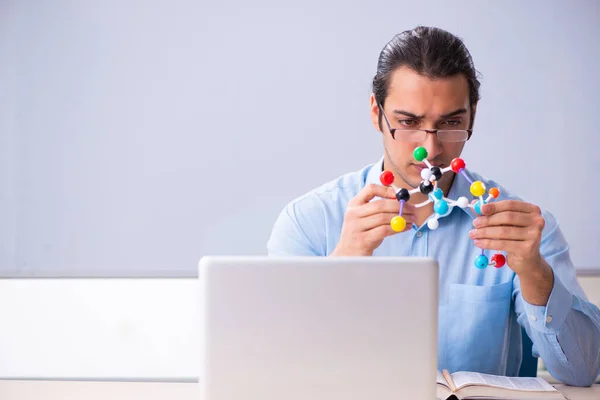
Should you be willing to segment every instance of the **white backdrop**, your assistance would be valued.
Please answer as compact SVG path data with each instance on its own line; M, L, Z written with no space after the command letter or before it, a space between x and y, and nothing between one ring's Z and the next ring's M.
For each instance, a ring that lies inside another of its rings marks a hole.
M194 276L198 259L205 254L263 254L275 217L288 201L320 184L379 159L382 150L380 134L371 127L368 114L370 87L380 49L394 34L420 24L441 26L463 38L482 74L482 94L474 134L463 155L469 168L495 179L518 194L554 212L572 246L572 257L578 269L600 267L597 239L600 235L597 175L600 116L598 104L600 51L600 1L455 1L353 1L254 2L160 1L4 1L0 3L0 274L6 276L104 275L109 276Z

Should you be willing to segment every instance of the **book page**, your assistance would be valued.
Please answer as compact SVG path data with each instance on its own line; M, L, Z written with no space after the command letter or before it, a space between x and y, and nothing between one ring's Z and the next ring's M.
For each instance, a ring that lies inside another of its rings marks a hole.
M556 389L540 377L535 378L527 377L508 377L471 372L461 372L463 371L452 374L453 379L455 384L458 389L465 386L472 385L484 385L508 389L526 391L556 391Z
M442 373L438 370L437 373L437 383L440 384L444 385L444 386L448 387L448 384Z

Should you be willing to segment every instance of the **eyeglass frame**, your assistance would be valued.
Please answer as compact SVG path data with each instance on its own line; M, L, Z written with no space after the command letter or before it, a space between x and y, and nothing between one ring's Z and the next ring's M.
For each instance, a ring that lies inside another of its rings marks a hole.
M430 133L435 134L439 141L439 139L437 135L439 131L463 131L467 132L468 136L467 136L466 140L454 142L448 142L440 140L441 142L448 143L463 143L469 140L473 132L473 129L408 129L405 131L422 131L426 133ZM385 120L391 135L394 140L398 140L395 137L395 131L402 131L402 129L392 128L386 115L379 101L377 104L379 109Z

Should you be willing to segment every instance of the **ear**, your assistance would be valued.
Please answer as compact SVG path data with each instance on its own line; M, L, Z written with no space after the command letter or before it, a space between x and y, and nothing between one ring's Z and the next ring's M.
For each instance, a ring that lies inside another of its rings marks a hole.
M377 131L381 131L379 124L379 118L380 110L379 108L376 100L374 94L371 94L370 99L370 114L373 126L374 126Z

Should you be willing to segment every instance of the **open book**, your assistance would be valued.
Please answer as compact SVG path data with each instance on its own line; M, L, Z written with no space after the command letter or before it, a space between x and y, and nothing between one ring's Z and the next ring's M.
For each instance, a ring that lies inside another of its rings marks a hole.
M441 400L460 399L493 398L504 399L565 399L565 397L556 389L540 377L535 378L529 377L508 377L472 372L466 372L462 371L451 374L445 370L441 372L438 371L437 378L437 388L436 397Z

